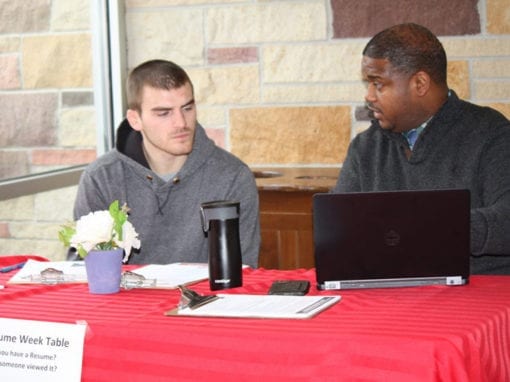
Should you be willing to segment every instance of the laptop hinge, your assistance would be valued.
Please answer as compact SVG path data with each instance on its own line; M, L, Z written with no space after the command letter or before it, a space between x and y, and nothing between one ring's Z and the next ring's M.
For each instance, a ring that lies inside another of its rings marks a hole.
M451 286L456 285L462 285L466 284L466 279L461 276L450 276L446 277L425 277L407 278L385 279L358 280L338 281L326 281L322 284L318 285L319 289L326 290L351 289L376 288L404 287L430 285L447 285Z

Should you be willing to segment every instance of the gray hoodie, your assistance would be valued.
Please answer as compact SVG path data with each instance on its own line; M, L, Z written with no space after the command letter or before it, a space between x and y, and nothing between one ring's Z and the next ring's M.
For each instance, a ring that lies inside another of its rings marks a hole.
M121 205L126 203L130 209L129 220L139 234L141 249L130 256L129 263L136 264L163 264L177 262L208 262L208 250L207 239L203 231L200 214L200 206L203 202L219 200L234 200L240 202L240 235L243 263L257 268L260 243L259 209L258 194L254 177L247 165L230 153L218 147L209 139L201 125L197 126L193 148L184 165L172 180L166 182L150 169L142 150L142 137L140 133L132 129L126 119L118 128L116 148L100 157L86 168L81 178L74 209L75 219L94 211L107 209L112 201L119 200Z

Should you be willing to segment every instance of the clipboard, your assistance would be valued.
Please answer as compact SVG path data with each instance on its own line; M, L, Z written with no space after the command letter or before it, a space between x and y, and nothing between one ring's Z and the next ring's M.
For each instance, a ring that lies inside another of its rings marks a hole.
M341 300L341 296L335 295L302 296L288 295L259 295L237 294L221 294L206 296L201 296L196 294L202 298L207 298L208 300L194 306L182 302L176 307L163 313L167 316L219 317L229 318L275 318L298 319L308 319L313 317L337 303Z

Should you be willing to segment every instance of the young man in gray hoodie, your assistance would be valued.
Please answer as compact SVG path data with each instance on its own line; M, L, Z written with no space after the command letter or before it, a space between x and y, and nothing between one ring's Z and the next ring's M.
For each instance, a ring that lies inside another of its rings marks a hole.
M111 201L118 200L122 206L125 202L130 210L129 220L139 234L141 245L140 251L129 256L129 264L161 264L177 262L208 262L208 245L202 226L200 214L200 203L221 200L240 201L240 224L239 228L243 263L257 268L260 243L259 210L258 194L254 177L247 165L230 153L216 146L197 121L196 107L192 82L184 70L172 62L161 60L151 60L140 65L132 70L127 80L127 96L128 106L127 117L117 130L116 148L102 156L88 166L81 177L74 209L75 220L93 211L108 209Z
M380 191L454 188L469 189L471 194L471 273L510 274L510 122L500 113L490 108L478 106L461 100L447 85L447 59L442 44L427 28L414 24L400 24L387 29L379 33L370 40L363 51L362 66L362 77L367 86L365 100L373 118L371 126L364 132L356 136L350 146L334 192Z

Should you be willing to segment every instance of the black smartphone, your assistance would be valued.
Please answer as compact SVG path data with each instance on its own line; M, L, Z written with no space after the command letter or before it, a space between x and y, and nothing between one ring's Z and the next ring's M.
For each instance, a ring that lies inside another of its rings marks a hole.
M304 295L308 293L310 286L310 282L306 280L277 280L272 283L268 294L275 295Z

